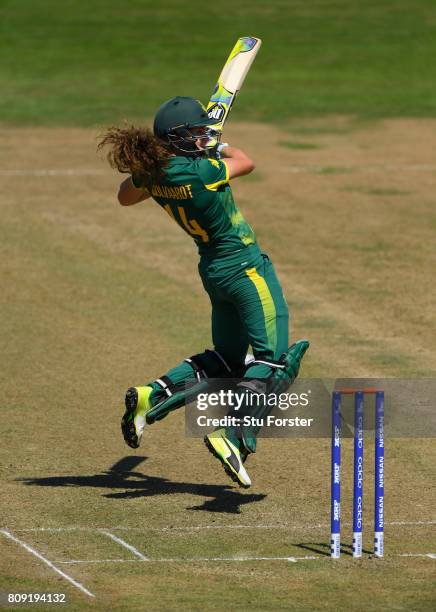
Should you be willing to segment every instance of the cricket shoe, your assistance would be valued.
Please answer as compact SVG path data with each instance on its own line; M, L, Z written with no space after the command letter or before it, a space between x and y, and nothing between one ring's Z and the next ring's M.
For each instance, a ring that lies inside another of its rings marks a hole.
M141 440L146 423L146 415L152 408L150 397L153 390L152 387L146 386L140 387L132 387L127 390L125 397L125 407L126 409L121 421L121 428L125 442L132 448L138 448Z
M243 464L244 458L239 449L225 434L225 429L220 429L208 434L204 438L204 442L209 451L222 463L225 471L230 477L234 481L242 487L248 489L251 485L251 480Z

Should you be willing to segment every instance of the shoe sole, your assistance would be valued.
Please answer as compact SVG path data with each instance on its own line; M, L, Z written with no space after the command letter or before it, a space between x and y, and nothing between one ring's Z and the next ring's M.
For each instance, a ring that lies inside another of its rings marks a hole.
M127 390L125 397L125 403L126 411L121 420L121 428L124 439L127 445L132 448L139 448L138 438L136 432L133 418L138 402L138 394L136 389L133 387Z
M216 451L206 435L203 440L206 447L209 451L215 458L219 460L225 471L228 476L237 484L242 488L246 489L250 488L250 485L244 484L239 480L237 476L230 468L220 455Z

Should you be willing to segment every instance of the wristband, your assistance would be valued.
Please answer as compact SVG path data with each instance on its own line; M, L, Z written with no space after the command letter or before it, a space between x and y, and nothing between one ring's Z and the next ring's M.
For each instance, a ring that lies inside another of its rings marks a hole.
M229 146L229 144L227 143L219 143L217 147L217 152L220 153L221 153L224 148Z

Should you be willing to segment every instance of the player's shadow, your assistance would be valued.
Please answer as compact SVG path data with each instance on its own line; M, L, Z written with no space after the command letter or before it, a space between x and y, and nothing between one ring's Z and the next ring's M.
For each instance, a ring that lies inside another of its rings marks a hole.
M315 543L312 542L308 543L303 543L295 544L296 547L312 552L325 556L330 556L330 545L326 543ZM345 553L348 554L350 553Z
M112 499L124 499L173 494L189 494L208 498L198 505L187 508L190 510L237 514L241 513L240 506L263 500L267 496L263 494L242 494L230 485L201 484L185 482L175 482L161 477L149 476L135 470L139 464L148 458L143 456L126 456L106 471L95 475L79 476L59 476L36 478L22 478L16 479L30 486L57 487L92 487L110 489L120 489L120 491L106 494L103 496Z
M296 544L297 547L325 556L330 556L330 544L325 542L317 543L304 543ZM342 554L352 556L352 545L348 544L341 543L340 549ZM371 551L363 549L362 548L362 552L369 555Z

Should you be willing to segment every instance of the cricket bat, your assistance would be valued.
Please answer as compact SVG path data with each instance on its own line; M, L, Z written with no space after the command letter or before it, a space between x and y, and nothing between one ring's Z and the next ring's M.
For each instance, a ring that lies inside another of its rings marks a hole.
M219 121L213 128L221 133L224 125L238 93L242 86L246 76L261 46L261 39L253 37L241 37L237 41L230 54L222 70L207 106L207 112L210 117Z

